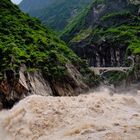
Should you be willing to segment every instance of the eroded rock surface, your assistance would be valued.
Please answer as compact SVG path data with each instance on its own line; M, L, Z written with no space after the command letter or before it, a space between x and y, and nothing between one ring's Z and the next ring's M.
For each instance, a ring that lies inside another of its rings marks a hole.
M66 67L68 71L68 76L66 77L64 77L63 81L55 80L52 81L44 77L40 71L30 72L28 72L26 67L24 64L20 69L19 74L19 78L16 79L14 75L14 72L11 72L12 77L10 78L6 75L4 80L0 82L0 108L9 108L13 106L13 104L20 100L29 95L37 95L50 96L48 95L57 96L69 96L78 95L83 92L89 89L87 85L84 82L83 77L79 71L71 64L67 64Z

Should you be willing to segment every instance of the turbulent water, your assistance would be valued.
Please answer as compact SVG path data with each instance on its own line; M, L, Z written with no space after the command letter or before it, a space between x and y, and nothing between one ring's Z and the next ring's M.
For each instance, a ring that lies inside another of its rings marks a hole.
M140 93L134 94L134 96L129 94L115 94L110 97L109 90L103 89L99 92L95 92L84 95L81 95L77 97L52 97L32 96L28 97L21 101L10 110L8 111L1 111L0 116L0 140L140 140Z

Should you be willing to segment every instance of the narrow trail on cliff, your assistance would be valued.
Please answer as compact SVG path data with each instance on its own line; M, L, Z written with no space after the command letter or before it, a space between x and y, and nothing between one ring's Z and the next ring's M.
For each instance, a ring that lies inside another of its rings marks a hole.
M0 112L0 140L139 140L140 138L140 93L130 94L115 94L112 96L109 95L110 90L104 88L97 92L93 92L88 94L84 94L76 97L49 97L37 96L35 95L27 97L21 101L10 110L4 110Z

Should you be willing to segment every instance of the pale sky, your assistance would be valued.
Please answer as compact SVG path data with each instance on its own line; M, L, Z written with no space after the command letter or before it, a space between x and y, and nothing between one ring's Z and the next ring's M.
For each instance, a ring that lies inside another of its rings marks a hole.
M23 0L11 0L13 3L18 4Z

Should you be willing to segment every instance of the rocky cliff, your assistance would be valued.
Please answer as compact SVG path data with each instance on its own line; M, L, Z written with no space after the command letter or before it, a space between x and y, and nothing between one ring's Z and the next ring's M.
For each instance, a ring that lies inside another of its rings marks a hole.
M75 96L88 90L88 86L84 83L83 78L79 71L72 65L67 65L67 68L69 73L69 77L63 79L63 81L56 81L58 80L51 81L47 79L45 79L41 72L41 71L32 72L28 72L26 71L27 69L25 65L24 65L20 67L19 76L19 77L17 80L14 76L12 70L11 73L8 71L5 79L1 80L0 85L0 108L8 108L12 107L15 103L29 95L34 95L51 96L49 95L56 96ZM9 77L9 75L11 76L13 77Z
M61 38L66 41L73 50L82 58L88 60L90 66L122 66L125 62L127 56L134 54L139 54L140 52L140 46L139 48L140 42L140 38L139 34L140 30L140 26L139 9L140 5L139 1L119 0L93 0L93 3L82 12L72 23L68 25L63 33Z
M12 4L9 0L1 0L0 3L0 101L1 107L11 107L14 103L27 96L32 94L43 95L47 96L48 95L62 96L67 95L76 95L88 89L88 81L85 77L93 77L92 82L94 83L94 74L90 73L86 65L67 47L65 43L57 38L56 35L49 30L40 23L40 21L34 18L31 18L27 15L21 12L17 6Z

